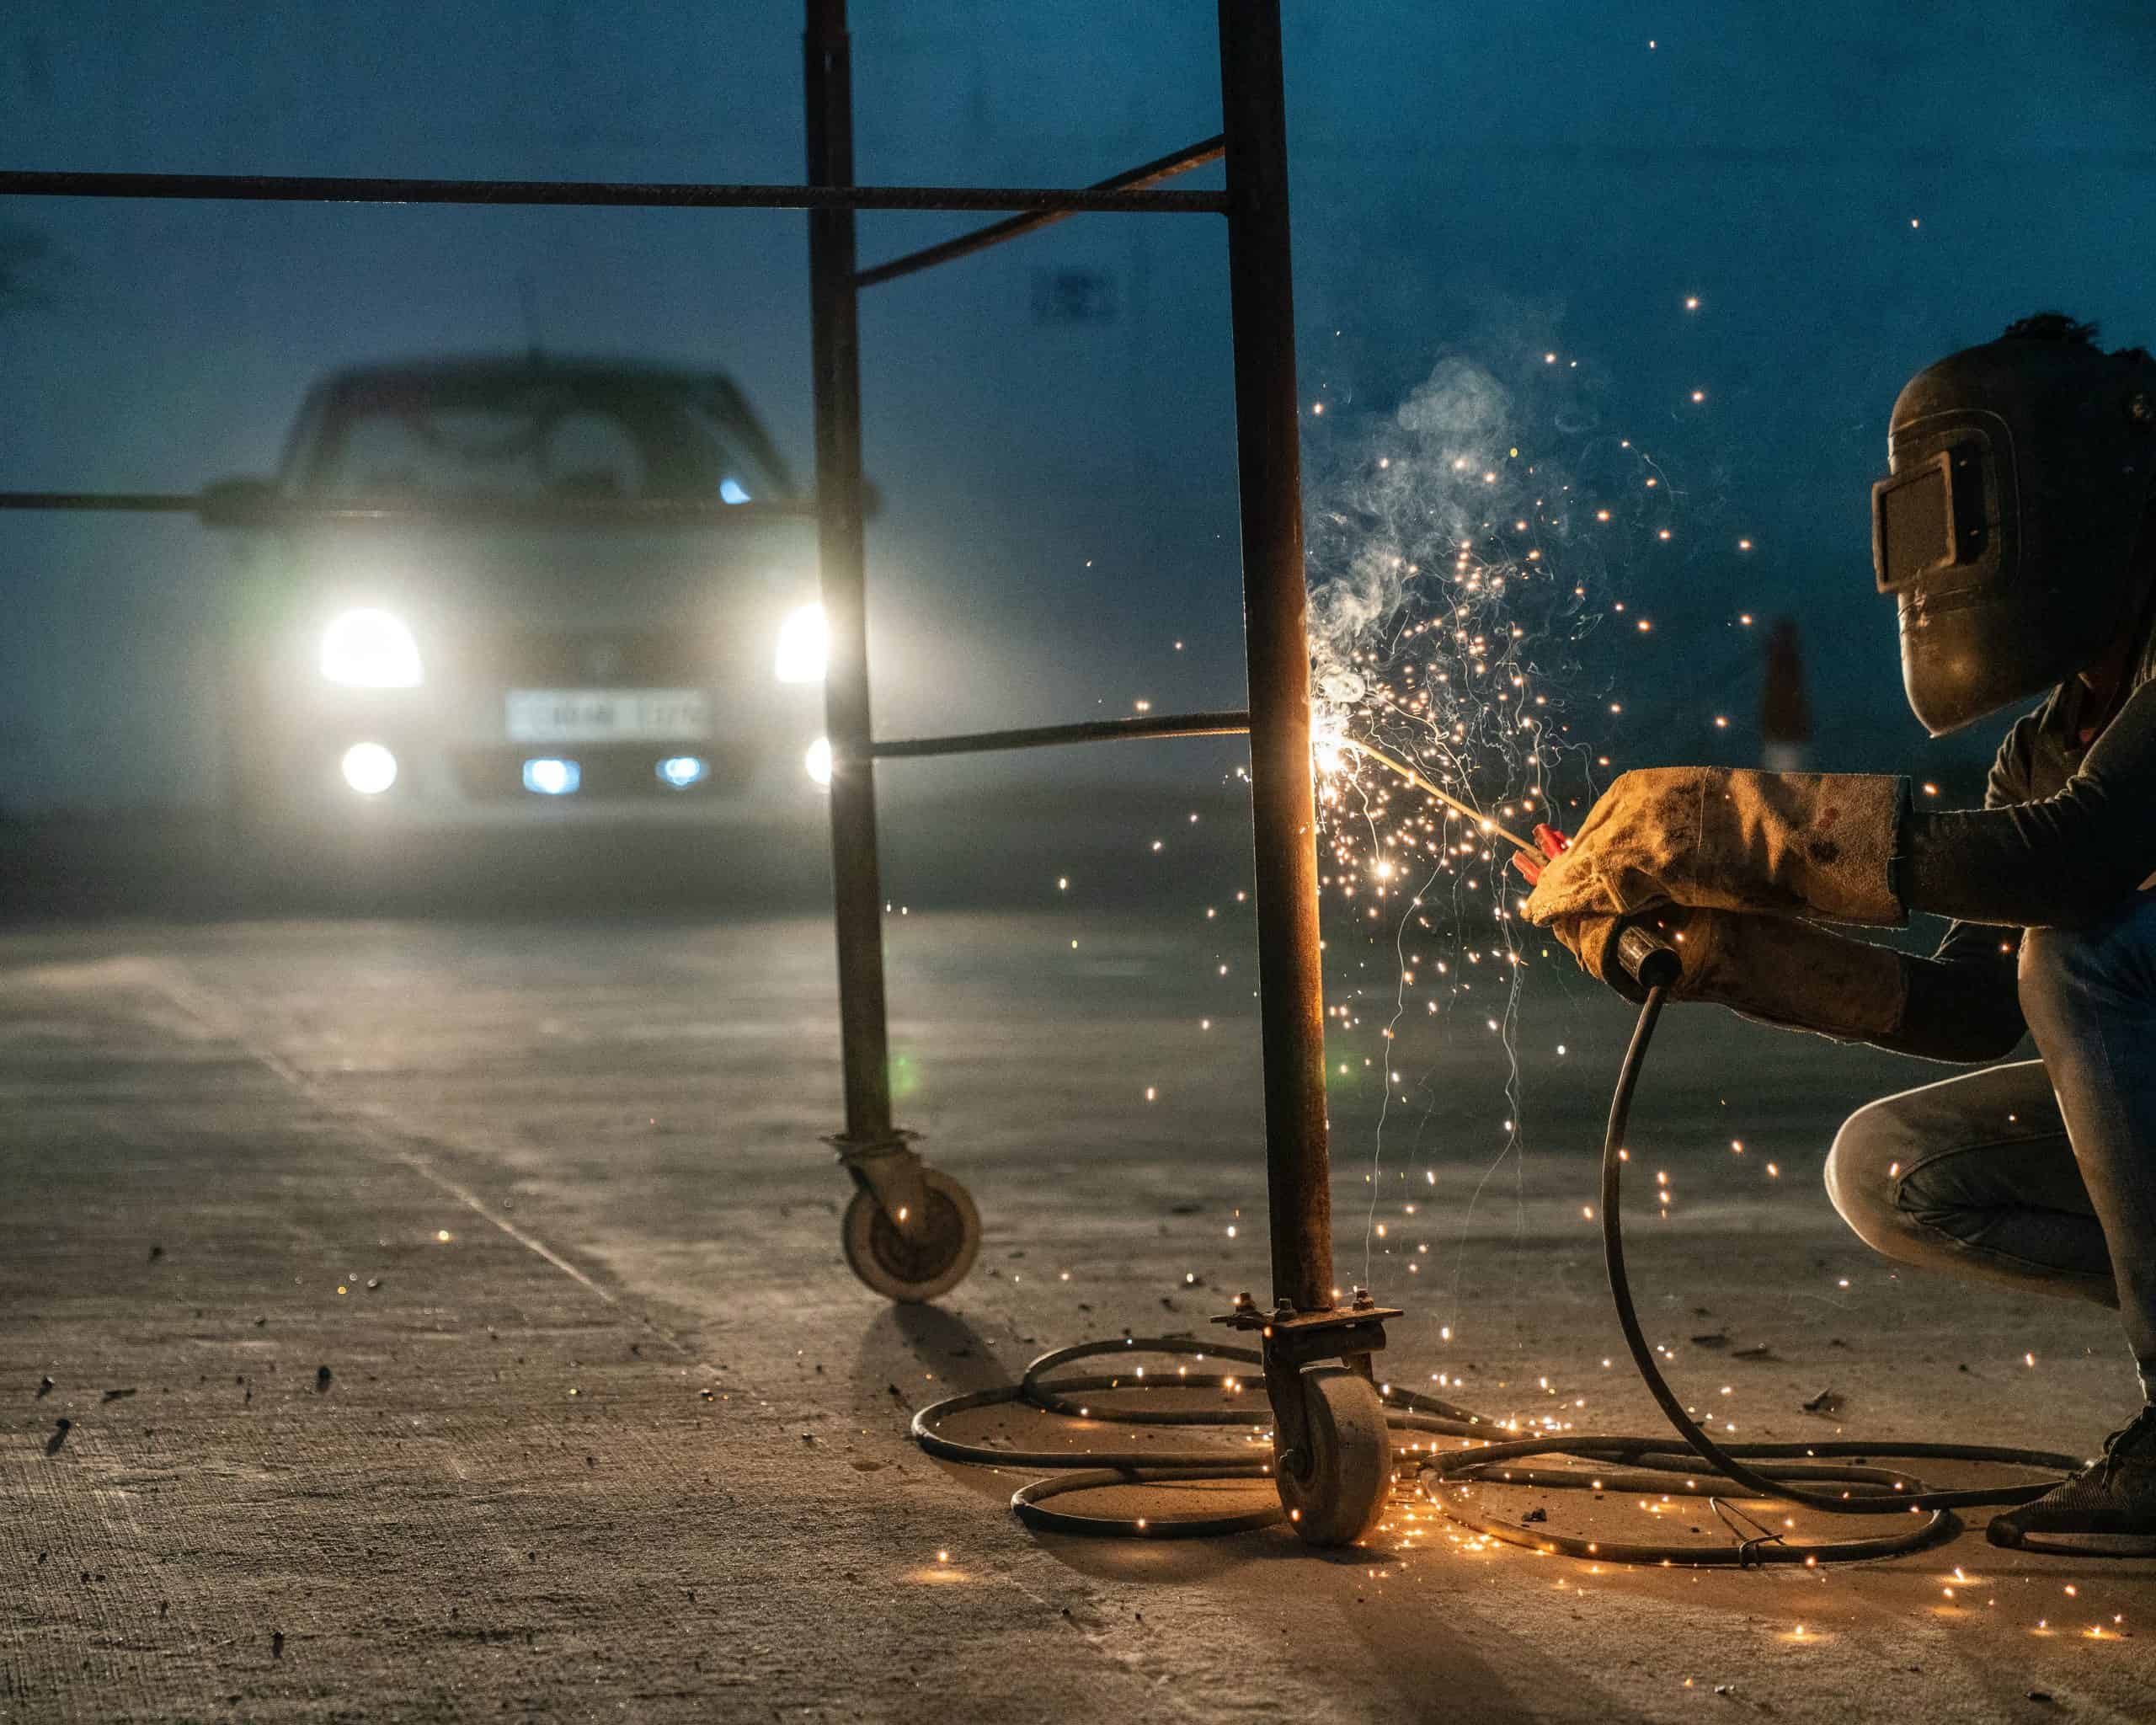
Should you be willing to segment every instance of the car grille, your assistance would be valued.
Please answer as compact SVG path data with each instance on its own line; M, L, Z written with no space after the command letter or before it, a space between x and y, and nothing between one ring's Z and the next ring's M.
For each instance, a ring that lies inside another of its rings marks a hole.
M695 686L707 681L711 670L696 631L683 628L559 632L523 630L490 636L473 654L479 665L509 686L542 688Z
M462 793L476 802L525 798L535 801L585 802L593 799L678 799L737 793L748 783L755 766L755 750L746 746L686 744L675 747L648 743L494 746L454 750L451 762ZM523 781L524 762L542 754L576 761L581 776L579 791L568 797L552 799L527 791ZM693 752L707 763L707 777L691 786L680 789L662 782L656 772L659 761L670 756Z

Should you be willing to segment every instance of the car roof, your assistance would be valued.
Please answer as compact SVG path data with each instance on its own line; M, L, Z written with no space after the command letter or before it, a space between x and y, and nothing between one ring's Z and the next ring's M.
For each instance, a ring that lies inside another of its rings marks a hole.
M552 380L586 383L643 383L659 388L680 387L710 391L707 404L733 420L737 433L784 494L793 495L798 488L787 462L738 384L723 371L616 357L563 355L530 351L419 358L350 366L327 373L312 386L287 448L285 465L290 470L310 414L343 411L352 395L381 388L394 391L435 384L480 387Z
M334 392L355 385L427 382L478 382L531 379L612 379L647 381L657 383L701 384L730 380L722 371L622 358L547 354L495 354L440 356L371 363L339 368L322 379L321 387Z

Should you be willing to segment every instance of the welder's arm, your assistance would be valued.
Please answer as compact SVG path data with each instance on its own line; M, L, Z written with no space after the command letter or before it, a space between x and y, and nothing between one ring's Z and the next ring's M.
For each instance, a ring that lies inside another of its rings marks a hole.
M1670 996L1724 1006L1761 1022L1942 1060L1975 1061L2004 1058L2022 1034L2010 948L2002 954L1999 931L1958 926L1930 958L1902 953L1849 937L1801 919L1671 906L1649 920L1678 953L1683 969ZM1642 992L1618 961L1615 940L1624 920L1604 916L1559 918L1550 928L1587 969L1636 1002Z
M1890 1050L1940 1060L1968 1063L2002 1060L2014 1051L2026 1031L2018 996L2015 969L2021 931L1956 921L1932 955L1900 954L1906 980L1906 999L1901 1023L1892 1033L1870 1039Z
M2017 927L2084 925L2113 910L2156 870L2156 681L2136 689L2061 791L2042 800L1964 811L1909 810L1903 817L1894 882L1907 906L1982 924Z
M1558 918L1550 931L1573 953L1583 969L1636 1002L1644 993L1619 961L1618 937L1628 921L1637 920L1653 928L1678 954L1682 972L1667 991L1671 998L1721 1005L1769 1023L1817 1032L1841 1039L1872 1041L1895 1033L1904 1018L1907 983L1899 953L1838 935L1803 919L1671 905L1648 917L1632 919L1593 916Z

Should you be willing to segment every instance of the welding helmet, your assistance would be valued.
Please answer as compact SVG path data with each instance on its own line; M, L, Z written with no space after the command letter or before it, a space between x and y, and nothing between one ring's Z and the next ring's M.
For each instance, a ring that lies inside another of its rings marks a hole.
M1935 737L2057 683L2095 662L2136 618L2143 596L2133 554L2156 472L2156 360L2140 349L2105 353L2089 339L2094 331L2053 313L2015 323L2003 338L1951 354L1919 373L1901 392L1890 419L1890 475L1872 488L1872 537L1877 590L1897 598L1905 690L1912 711Z

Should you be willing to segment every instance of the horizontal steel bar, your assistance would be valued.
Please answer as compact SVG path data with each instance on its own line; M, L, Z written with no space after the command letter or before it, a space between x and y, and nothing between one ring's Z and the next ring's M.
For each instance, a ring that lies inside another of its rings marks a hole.
M196 513L202 501L197 494L139 493L89 493L42 491L0 491L0 510Z
M1148 190L865 186L360 178L356 177L0 171L0 195L389 204L720 208L1182 212L1224 212L1224 194Z
M444 525L464 522L578 526L736 526L777 519L814 519L814 500L756 502L738 505L670 499L491 498L318 501L303 499L232 500L203 494L0 491L0 510L180 513L195 514L211 526L280 529L315 524Z
M861 271L855 277L857 287L864 287L906 275L964 256L1065 220L1072 212L1067 210L1044 210L1018 215L942 243L926 247ZM1105 191L1142 189L1219 158L1225 151L1225 138L1216 136L1094 184L1089 190Z
M915 758L1111 740L1242 734L1249 729L1249 714L1241 709L1175 715L1143 716L1052 726L915 739L876 740L871 746L871 755L877 759Z

